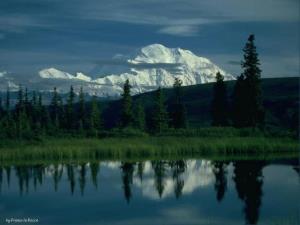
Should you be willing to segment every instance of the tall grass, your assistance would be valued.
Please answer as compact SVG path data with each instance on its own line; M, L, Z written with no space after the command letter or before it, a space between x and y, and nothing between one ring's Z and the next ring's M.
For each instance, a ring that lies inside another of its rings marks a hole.
M273 157L277 158L286 157L297 157L299 153L299 143L291 139L281 138L249 137L227 137L223 138L209 137L200 138L194 137L143 137L141 138L127 138L81 139L76 138L60 139L48 139L42 142L32 143L15 142L13 145L5 145L0 148L0 163L4 163L10 161L35 161L52 160L59 161L89 159L87 160L100 159L114 159L118 160L127 159L172 158L193 158L197 157L208 158L225 158L229 159L250 158L264 158Z

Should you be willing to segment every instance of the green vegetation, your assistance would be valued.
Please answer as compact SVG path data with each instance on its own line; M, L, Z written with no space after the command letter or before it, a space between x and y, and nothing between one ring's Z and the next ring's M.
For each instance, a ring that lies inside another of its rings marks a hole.
M1 144L0 158L0 162L3 163L10 161L22 161L27 160L31 161L38 160L74 160L117 159L129 159L136 158L140 159L159 158L191 158L200 157L225 159L228 158L256 158L297 157L299 145L298 142L285 138L247 137L242 137L230 136L221 138L208 136L203 138L193 137L183 137L179 138L169 137L150 137L128 138L80 139L76 138L60 139L47 139L41 142L26 142L22 141L16 142L8 141Z

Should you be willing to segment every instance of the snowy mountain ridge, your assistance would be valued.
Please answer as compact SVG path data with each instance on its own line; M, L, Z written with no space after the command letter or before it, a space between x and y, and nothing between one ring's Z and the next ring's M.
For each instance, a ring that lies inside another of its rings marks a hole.
M139 49L131 54L125 55L117 55L107 62L104 62L95 67L93 76L79 72L74 75L67 72L61 71L55 68L46 68L38 72L38 79L34 81L40 90L46 91L50 88L50 84L55 85L60 92L68 92L70 84L74 86L75 90L79 90L79 86L83 86L85 92L103 97L117 97L121 95L124 82L128 79L132 87L132 94L138 94L154 90L160 87L172 87L174 83L175 78L179 78L185 86L213 82L215 81L216 73L219 72L223 75L225 80L235 80L234 76L226 72L206 58L195 55L191 51L178 48L168 48L160 44L152 44Z

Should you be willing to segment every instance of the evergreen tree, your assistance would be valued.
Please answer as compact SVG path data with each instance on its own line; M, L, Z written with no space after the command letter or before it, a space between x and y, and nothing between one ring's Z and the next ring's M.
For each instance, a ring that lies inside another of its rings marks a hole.
M86 116L85 101L84 96L83 89L81 86L79 96L79 101L78 118L78 126L80 130L85 129L86 127Z
M18 102L16 106L17 128L18 137L21 138L26 138L30 137L30 126L26 111L24 97L23 90L21 86L20 87L18 93ZM28 102L28 97L27 100Z
M128 78L125 83L123 89L122 100L122 104L121 121L121 125L123 128L131 126L133 121L132 105L132 101L130 93L130 89L131 87L129 83L129 82Z
M2 96L0 96L0 122L3 117L4 115L4 109L2 103Z
M59 122L59 102L58 104L59 98L56 87L54 87L53 92L52 98L49 109L50 109L50 117L52 125L55 129L58 129L60 125Z
M73 129L74 127L74 122L75 118L74 113L75 115L74 110L74 101L75 95L74 90L72 85L70 88L69 96L67 101L66 116L66 122L67 120L66 128L69 129Z
M146 130L145 129L145 113L143 105L142 106L141 102L138 102L135 108L134 113L135 114L134 119L134 127L142 131Z
M23 90L22 86L20 86L18 92L18 100L16 105L16 109L19 110L21 110L24 106L24 97Z
M31 103L33 106L37 106L37 98L36 91L33 91L32 94L32 98Z
M237 79L237 80L234 87L233 96L233 106L232 115L233 125L238 128L245 127L246 125L247 106L247 102L245 100L246 93L245 86L245 81L243 74L241 74Z
M224 126L228 125L227 112L228 112L227 95L227 91L226 86L224 82L224 78L219 71L216 75L216 82L214 83L213 92L213 97L211 109L212 115L212 125L215 126Z
M245 116L246 121L245 122L246 126L252 127L261 126L264 121L264 111L262 101L262 95L260 79L261 77L261 69L259 68L260 64L258 57L258 52L257 54L255 43L254 45L255 35L250 35L246 44L243 50L244 54L244 59L242 62L242 67L244 70L243 74L244 78L244 86L246 94L245 93L244 100L248 108L247 113Z
M37 116L38 124L37 126L41 128L42 126L42 119L41 121L42 115L42 110L43 106L42 101L42 95L40 92L38 95L37 111Z
M64 126L65 124L66 118L65 120L66 116L64 108L63 101L60 95L58 95L58 121L59 121L60 129L62 129L66 126Z
M175 128L186 128L187 126L186 109L184 103L183 105L182 96L182 82L179 78L175 78L175 81L173 87L175 96L171 114L172 119L171 117L172 126Z
M31 106L29 100L28 94L28 90L29 89L25 88L24 99L24 103L25 111L28 116L31 115L30 112L31 114L30 109L31 111Z
M6 112L9 113L10 109L10 91L8 86L6 94L6 100L5 104L6 108Z
M4 125L4 110L2 104L2 96L0 96L0 140L1 138L1 137L5 136Z
M38 103L36 93L34 90L32 93L32 97L31 101L32 111L30 115L31 115L32 121L32 126L35 131L38 132L38 125L37 127L38 119ZM38 134L37 132L36 134Z
M49 113L47 109L43 104L42 94L40 93L39 92L38 104L38 108L39 116L40 126L42 130L42 134L46 133L50 126L50 118Z
M159 133L160 133L167 128L168 128L168 116L164 102L164 97L161 88L159 87L155 94L154 110L153 115L153 126L154 132Z
M97 137L99 132L101 129L101 124L102 126L101 119L101 114L99 109L98 102L96 96L93 96L91 106L90 120L89 125L89 129L92 135Z
M4 119L3 117L2 125L3 133L4 137L11 138L15 138L17 135L17 130L16 123L14 119L11 114L10 109L10 91L8 87L6 94L5 107L6 114Z

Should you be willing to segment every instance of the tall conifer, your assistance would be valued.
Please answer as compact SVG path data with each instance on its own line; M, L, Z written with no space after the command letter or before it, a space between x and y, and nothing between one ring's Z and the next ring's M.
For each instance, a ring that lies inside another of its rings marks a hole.
M131 88L128 78L125 83L123 89L122 100L122 104L121 121L121 125L123 128L131 126L133 121L132 104L132 99L130 93L130 88Z
M212 115L212 125L215 126L225 126L228 124L227 115L228 110L227 97L227 92L226 85L224 82L224 78L219 71L216 75L216 82L214 83L213 92L213 97L211 109Z
M169 120L165 105L164 101L164 97L161 88L159 87L155 94L154 110L153 115L153 124L154 132L156 133L160 133L167 128L168 128L168 124Z
M186 128L187 126L186 109L182 99L182 82L179 78L175 78L175 81L173 86L174 92L174 101L171 108L172 108L171 117L172 126L175 128Z
M264 121L264 111L262 102L261 79L261 69L259 68L260 64L258 57L258 52L257 54L255 43L254 45L255 35L250 35L246 44L243 50L244 54L244 59L242 62L242 67L244 70L243 74L245 78L245 82L244 86L246 94L244 101L246 102L248 110L245 123L246 123L246 126L254 127L262 125Z

